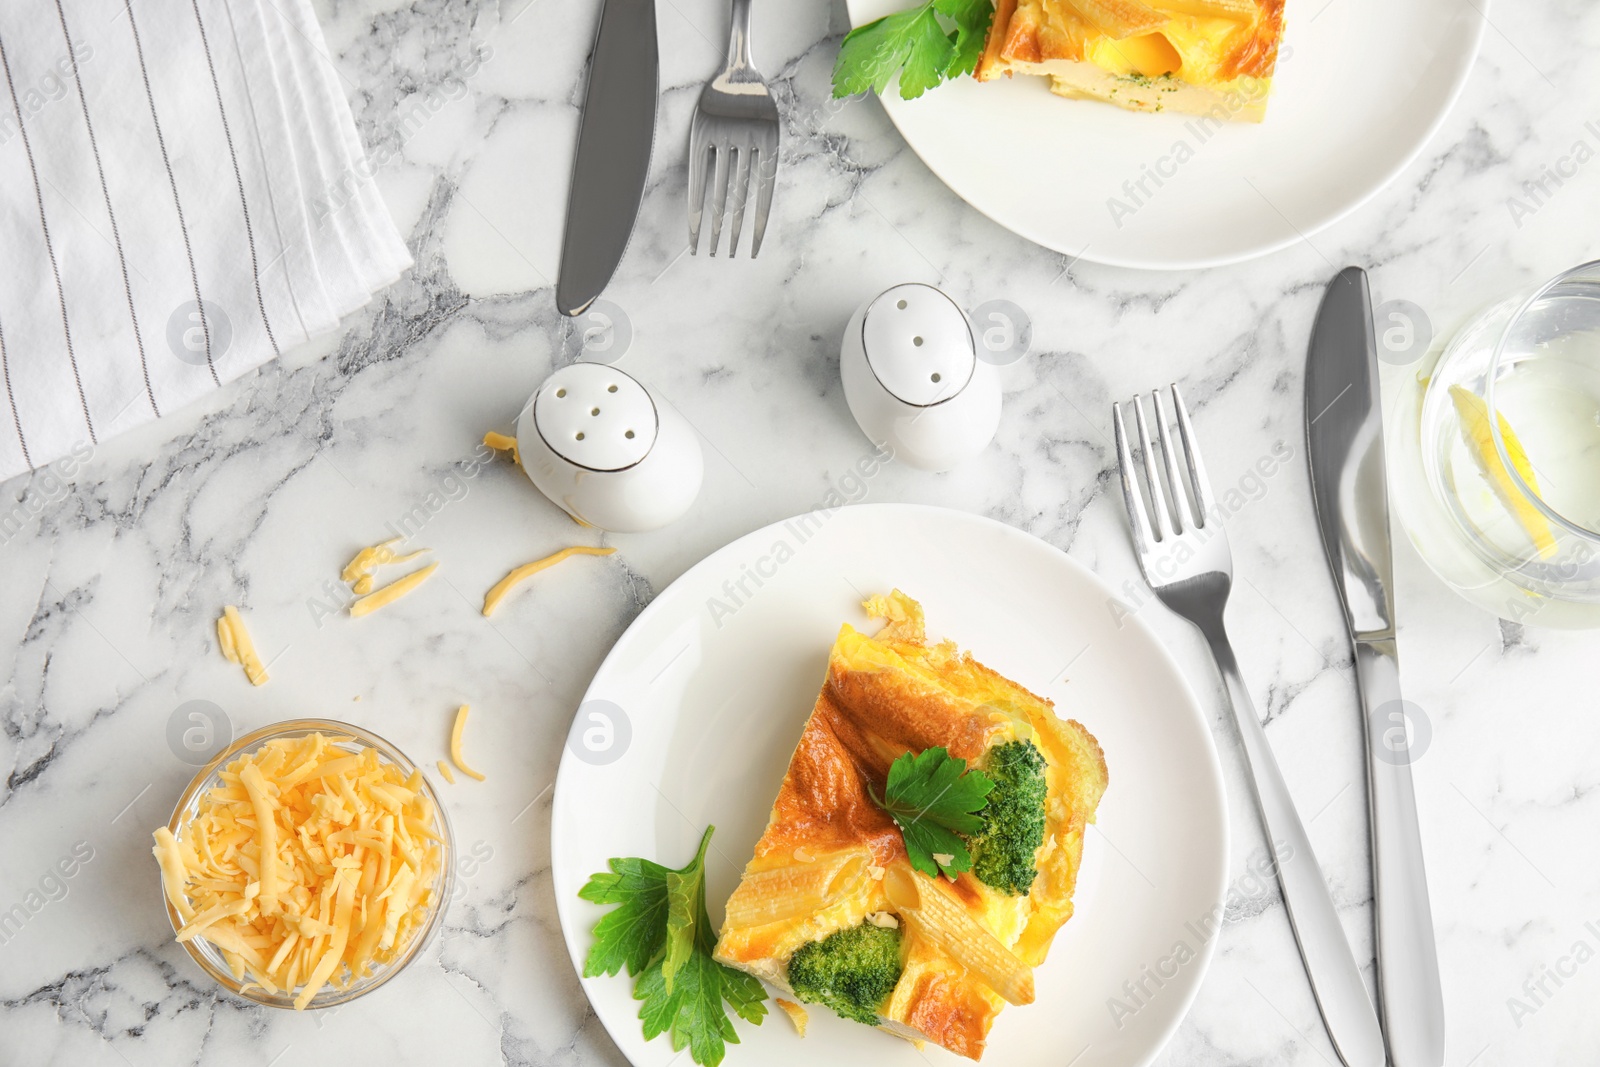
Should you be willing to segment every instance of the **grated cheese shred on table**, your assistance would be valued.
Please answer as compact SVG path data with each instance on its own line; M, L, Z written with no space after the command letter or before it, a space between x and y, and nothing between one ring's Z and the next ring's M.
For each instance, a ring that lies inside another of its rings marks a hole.
M218 618L216 626L219 645L224 656L228 661L241 665L252 685L259 686L270 680L267 672L255 649L251 638L236 607L232 605L226 605L222 616Z

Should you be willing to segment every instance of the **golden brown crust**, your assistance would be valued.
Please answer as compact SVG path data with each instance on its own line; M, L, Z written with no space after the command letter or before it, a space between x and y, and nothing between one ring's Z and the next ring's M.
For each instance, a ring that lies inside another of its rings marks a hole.
M908 986L899 1021L947 1050L974 1060L980 1059L985 1049L987 1036L1000 1007L996 998L958 969L953 972L944 968L936 950L916 949L908 961L908 974L901 981Z
M1047 761L1046 843L1039 853L1039 874L1028 897L1010 897L980 883L969 871L946 885L947 895L1029 967L1042 961L1057 930L1069 917L1085 829L1106 786L1106 767L1099 745L1079 723L1058 720L1050 703L945 643L929 645L923 634L920 607L898 593L870 604L894 620L872 639L845 625L833 648L824 685L793 755L763 836L728 909L751 902L753 878L868 851L878 878L857 877L816 913L744 928L725 922L716 957L781 985L794 949L881 910L893 910L883 890L883 869L910 869L900 831L870 795L882 793L889 766L902 753L941 745L960 758L980 762L988 747L1016 737L1031 737ZM960 1055L978 1059L1004 999L933 942L907 935L905 971L884 1012L886 1027L900 1034L923 1036Z
M831 664L827 686L855 724L870 724L870 738L887 743L887 758L882 758L885 746L873 743L873 753L858 753L879 778L886 777L889 764L901 753L942 745L953 755L970 762L978 758L1001 727L974 714L974 708L951 699L949 692L930 685L919 685L899 673L850 670Z
M802 735L775 803L769 825L756 846L755 857L762 858L777 855L787 859L797 847L815 853L867 844L879 866L904 855L903 839L889 815L868 796L867 782L881 790L887 770L859 760L850 749L864 745L860 731L827 689L823 690Z
M1010 75L1005 56L1013 54L1023 54L1025 42L1011 38L1010 25L1018 0L996 0L995 9L986 38L985 47L973 75L978 81L988 81L1002 73ZM1032 51L1037 52L1036 42Z
M997 59L1011 63L1037 63L1055 59L1079 60L1084 57L1084 44L1087 39L1104 36L1103 32L1065 0L1006 0L1010 10ZM1270 76L1282 31L1284 0L1254 0L1259 14L1254 24L1231 36L1217 68L1227 77L1242 75ZM991 36L1001 20L998 8Z
M1008 64L1037 64L1054 60L1083 60L1085 41L1100 34L1089 22L1063 3L1046 0L1019 0L1011 17L1007 36L1008 47L1001 52L1001 59ZM1010 42L1016 42L1016 48L1009 47Z
M1229 79L1244 76L1268 78L1274 74L1278 50L1283 31L1284 0L1256 0L1260 11L1260 18L1252 33L1243 39L1218 68L1222 76Z

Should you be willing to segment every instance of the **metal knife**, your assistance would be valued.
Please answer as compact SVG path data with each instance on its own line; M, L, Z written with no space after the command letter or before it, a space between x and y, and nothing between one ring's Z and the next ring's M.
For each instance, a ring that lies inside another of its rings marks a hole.
M1444 1014L1439 970L1411 771L1412 754L1406 738L1406 707L1401 701L1394 623L1392 558L1374 328L1367 277L1361 269L1348 266L1329 283L1316 318L1308 353L1305 400L1310 474L1319 527L1353 645L1359 693L1363 709L1372 850L1379 1001L1393 1067L1443 1067L1445 1054Z
M571 317L583 313L607 285L627 246L643 196L653 144L659 84L659 60L654 0L604 0L592 55L571 180L556 295L558 310Z

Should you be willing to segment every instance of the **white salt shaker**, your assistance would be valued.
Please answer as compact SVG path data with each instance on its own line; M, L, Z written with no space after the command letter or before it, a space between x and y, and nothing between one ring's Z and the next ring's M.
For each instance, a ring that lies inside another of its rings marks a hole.
M847 402L859 426L870 440L893 451L895 458L926 471L945 471L981 452L995 436L1001 412L1001 388L994 366L978 359L972 327L963 310L941 290L923 283L906 283L887 290L857 310L846 329L841 348L841 374Z
M683 515L697 497L703 477L703 455L693 428L674 409L659 403L639 381L609 365L580 361L555 371L541 384L517 421L517 441L522 467L539 490L576 520L614 532L640 532L665 526Z

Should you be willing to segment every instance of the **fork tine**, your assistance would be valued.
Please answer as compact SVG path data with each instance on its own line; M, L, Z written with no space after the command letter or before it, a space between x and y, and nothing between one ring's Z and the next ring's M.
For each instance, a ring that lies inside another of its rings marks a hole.
M716 257L718 249L726 206L731 165L730 157L734 151L731 145L723 143L715 146L715 170L711 186L712 204L712 226L709 249L710 256Z
M1189 414L1176 384L1171 384L1170 389L1176 410L1178 425L1191 483L1200 513L1196 518L1197 526L1204 528L1215 507L1215 498L1195 438Z
M751 152L747 146L741 148L735 169L730 178L733 202L733 214L728 252L730 260L736 256L740 240L743 220L750 182Z
M1156 460L1148 430L1142 397L1136 395L1133 403L1150 498L1156 525L1157 540L1164 540L1175 532L1168 511L1165 496L1162 487L1162 479Z
M1163 461L1172 498L1173 509L1179 532L1197 527L1197 525L1184 484L1179 474L1176 443L1172 438L1172 423L1169 419L1161 392L1155 389L1152 393Z
M708 146L698 143L701 138L692 135L689 162L689 212L690 246L691 254L697 254L705 192L706 172L710 162L707 157Z
M1127 511L1136 536L1137 546L1141 554L1154 544L1147 512L1139 491L1135 484L1135 468L1128 440L1127 431L1120 404L1113 403L1114 431L1121 479Z
M751 258L755 258L760 250L770 211L775 183L777 164L776 137L772 144L763 146L757 149L752 161L751 180L757 182L757 203L752 245Z

